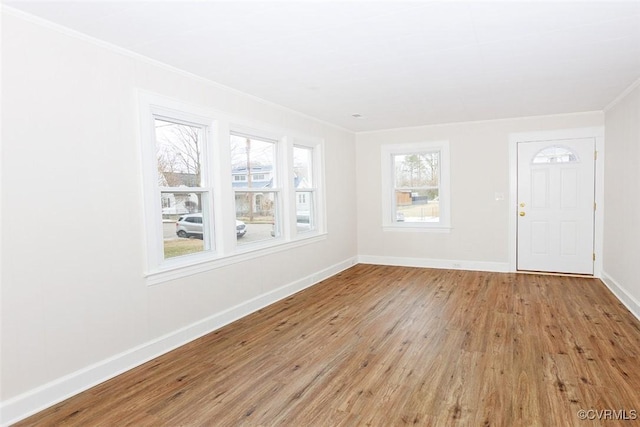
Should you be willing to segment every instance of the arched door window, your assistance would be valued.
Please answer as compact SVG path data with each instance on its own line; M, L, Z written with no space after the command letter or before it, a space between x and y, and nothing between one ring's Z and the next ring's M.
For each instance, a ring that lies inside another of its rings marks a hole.
M552 146L543 149L538 152L534 157L532 163L535 164L545 164L568 163L574 163L579 162L579 158L573 151L568 148L560 146Z

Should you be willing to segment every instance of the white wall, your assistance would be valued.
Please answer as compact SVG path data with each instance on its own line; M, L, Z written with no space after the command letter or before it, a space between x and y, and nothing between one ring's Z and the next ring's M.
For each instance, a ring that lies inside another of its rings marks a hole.
M2 142L2 348L1 395L4 423L26 414L153 355L352 264L357 253L355 210L355 138L353 134L118 50L109 48L7 10L2 15ZM326 139L328 239L309 245L151 287L145 285L143 220L136 92L138 88L300 133Z
M630 309L640 318L640 281L638 271L640 263L640 81L605 112L605 130L606 146L605 169L605 204L603 280Z
M358 212L358 252L361 261L407 265L486 270L509 271L509 134L515 133L603 126L603 113L595 112L578 114L463 123L409 128L358 134L356 139ZM383 144L446 140L450 141L451 175L451 221L452 229L450 233L420 233L383 231L381 224L381 203L380 146ZM495 201L496 193L502 193L505 200Z
M219 325L349 265L358 253L361 259L465 268L505 269L508 264L509 133L601 126L604 120L602 113L593 113L431 126L352 134L177 71L4 12L2 18L2 178L1 307L2 333L0 399L0 424L26 414ZM141 179L135 90L139 88L217 110L326 139L328 238L321 242L151 287L146 286L142 273L144 268ZM386 232L381 231L380 144L448 140L451 148L452 230L449 234ZM640 285L633 270L640 253L640 227L638 223L640 94L637 88L607 112L605 268L611 283L633 302L640 300ZM495 201L495 192L504 193L505 201Z

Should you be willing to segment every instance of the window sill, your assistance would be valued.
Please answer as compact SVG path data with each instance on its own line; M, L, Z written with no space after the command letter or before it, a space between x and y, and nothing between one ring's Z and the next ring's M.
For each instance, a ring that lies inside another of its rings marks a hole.
M178 265L174 265L160 268L156 271L148 272L145 276L147 285L151 286L223 267L276 253L311 244L327 239L327 233L319 233L308 236L300 237L295 240L283 242L272 243L267 246L260 246L248 248L243 248L232 254L225 255L213 254L209 257L196 259L189 259Z
M448 226L432 225L428 225L401 224L387 224L383 226L383 232L399 232L438 233L450 233L452 227Z

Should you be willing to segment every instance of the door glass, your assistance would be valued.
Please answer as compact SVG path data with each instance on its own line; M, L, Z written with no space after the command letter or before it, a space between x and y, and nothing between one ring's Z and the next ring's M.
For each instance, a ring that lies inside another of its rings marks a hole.
M545 148L537 153L534 157L532 163L537 164L566 163L574 163L579 161L578 156L574 152L567 148L559 146L554 146Z

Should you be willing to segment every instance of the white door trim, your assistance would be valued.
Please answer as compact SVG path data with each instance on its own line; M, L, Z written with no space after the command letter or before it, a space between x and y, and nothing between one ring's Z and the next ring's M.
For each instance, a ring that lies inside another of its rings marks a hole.
M517 142L525 142L585 138L595 138L595 145L597 153L595 177L595 199L597 207L595 214L594 247L596 257L594 265L594 277L601 278L602 265L604 196L603 191L604 187L603 183L604 151L604 127L596 127L515 133L509 134L509 258L509 269L513 272L517 272L517 202Z

